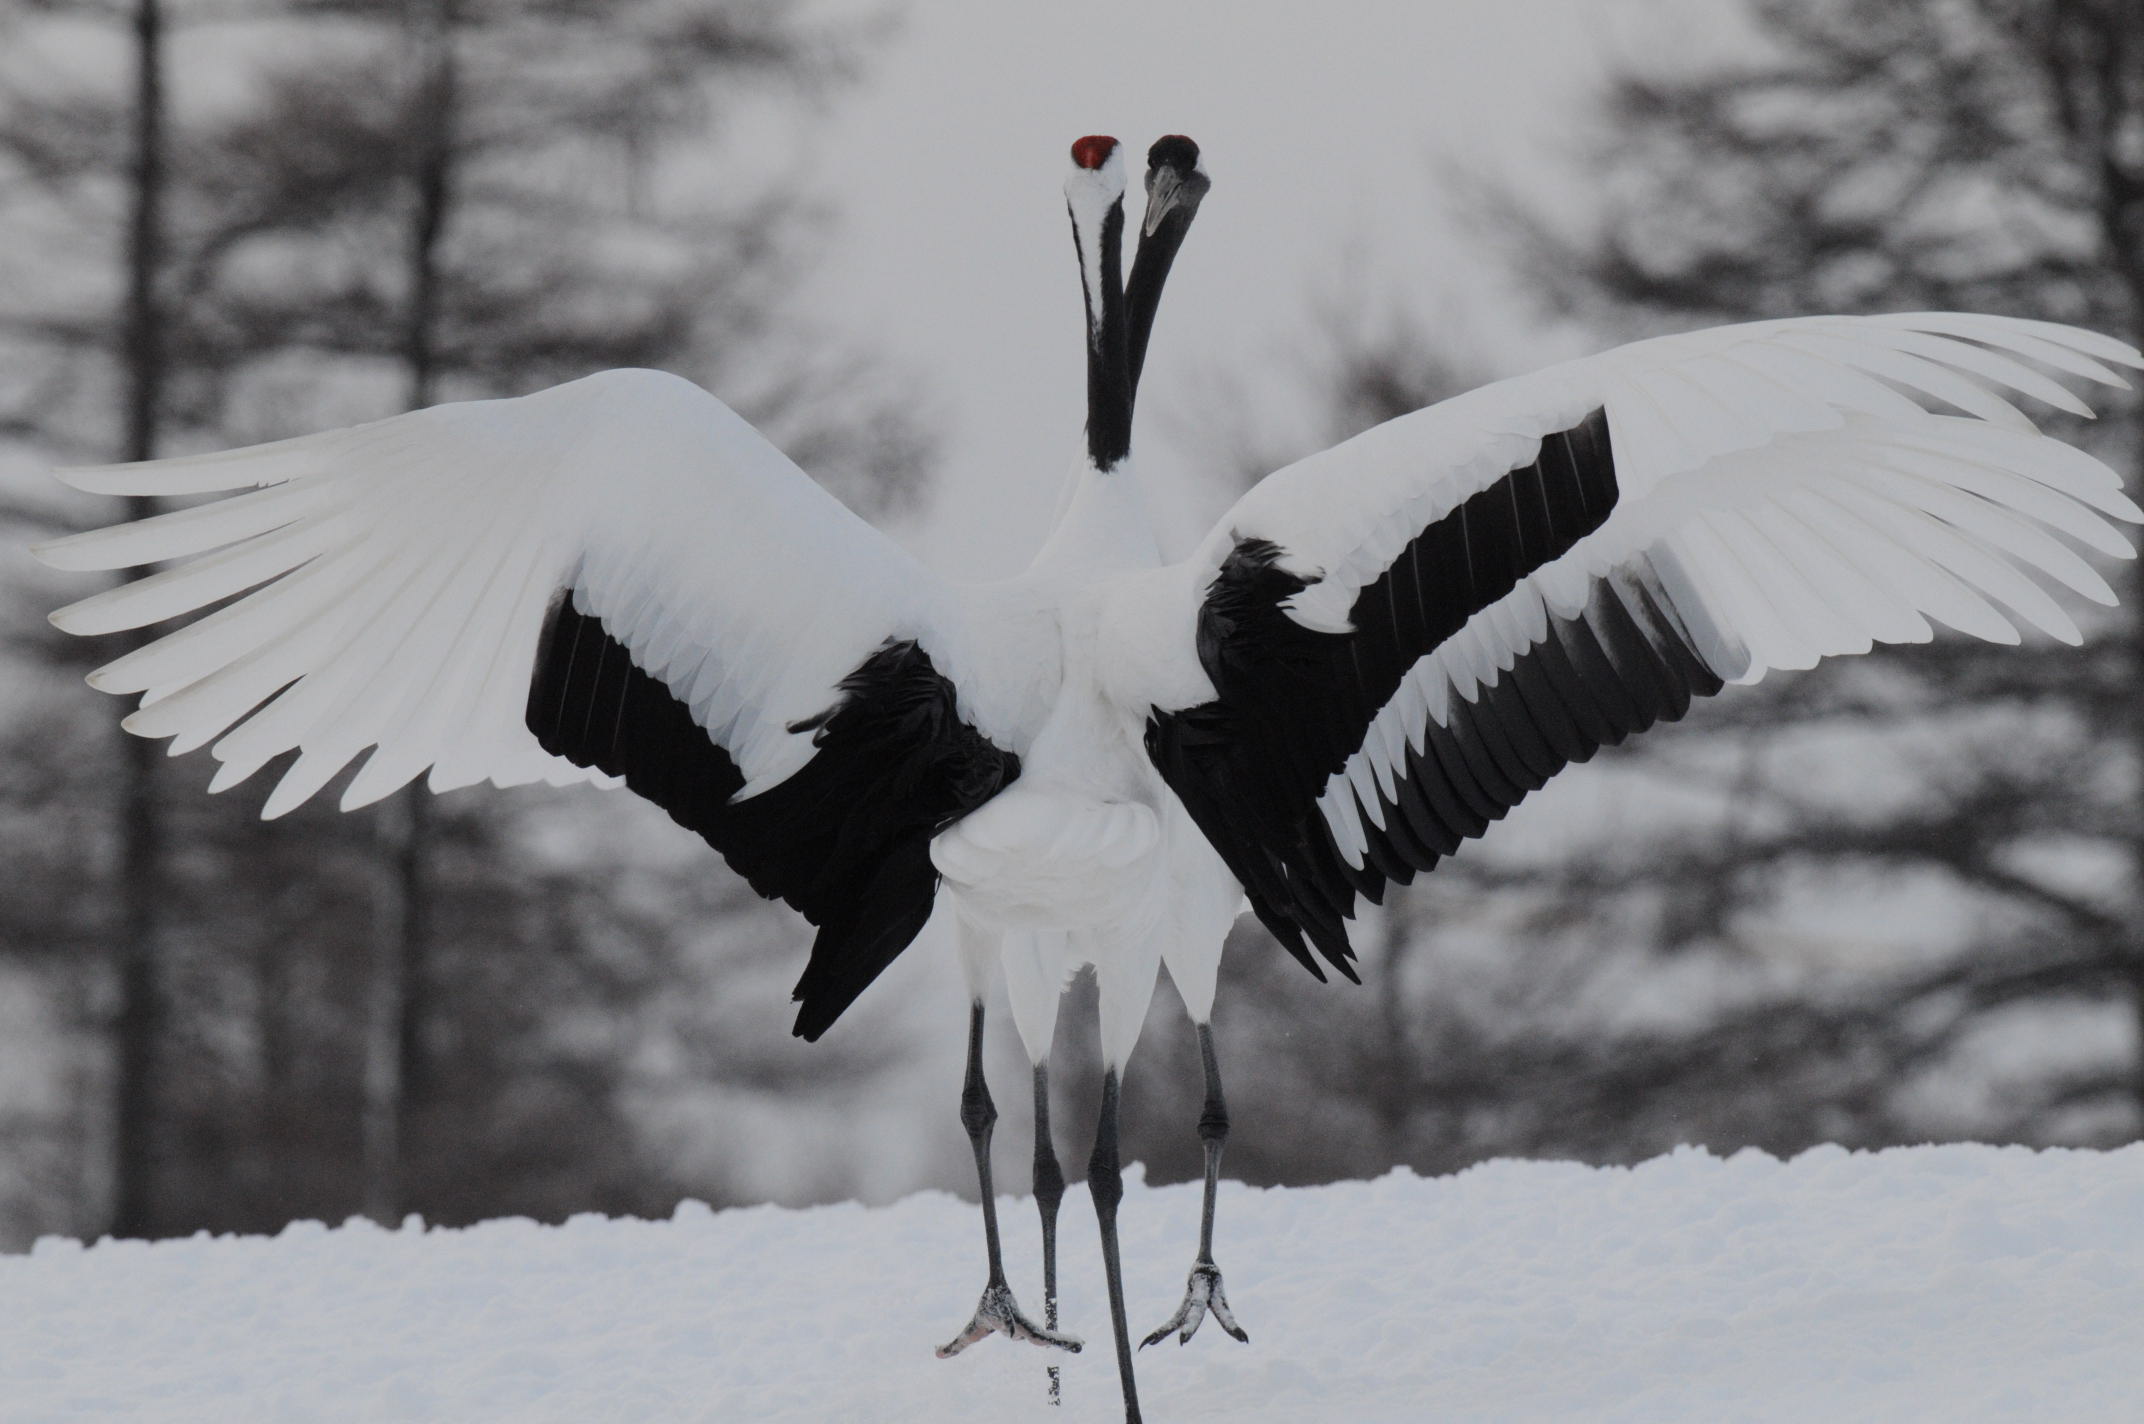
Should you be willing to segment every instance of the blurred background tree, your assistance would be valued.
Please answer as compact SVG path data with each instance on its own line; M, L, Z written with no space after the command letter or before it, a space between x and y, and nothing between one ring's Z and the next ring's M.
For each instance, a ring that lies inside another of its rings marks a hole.
M1880 659L1829 664L1756 698L1720 699L1699 736L1643 747L1678 778L1733 789L1733 833L1675 837L1645 853L1599 859L1574 888L1584 896L1668 871L1680 911L1662 941L1748 949L1785 922L1788 898L1830 900L1835 956L1792 1012L1778 1004L1696 1057L1710 1073L1743 1057L1765 1067L1769 1095L1822 1107L1764 1118L1753 1100L1750 1139L1772 1147L1953 1137L2108 1145L2144 1136L2144 946L2136 930L2144 846L2137 775L2144 742L2144 645L2134 613L2144 586L2132 569L2113 574L2126 608L2095 620L2083 653L2042 644L2000 651L1948 639ZM2112 0L1832 0L1810 5L1766 0L1750 8L1764 49L1745 65L1674 81L1632 75L1610 93L1599 163L1610 196L1597 229L1576 235L1504 209L1527 237L1528 273L1569 313L1652 328L1809 310L1964 309L2068 320L2137 339L2144 316L2144 11ZM2117 399L2082 439L2131 477L2144 466L2134 401ZM1777 1061L1794 1020L1817 1050L1800 1066ZM1901 952L1863 957L1905 923Z
M245 9L139 2L87 17L16 4L4 18L15 47L0 127L9 231L34 235L37 282L10 285L0 317L16 442L79 461L247 443L444 399L516 393L613 365L660 365L717 386L855 505L879 513L913 498L926 448L902 384L862 353L779 345L769 323L819 220L781 182L743 173L717 140L740 103L807 104L851 75L874 31L814 28L765 2L512 5L460 0L295 0ZM156 776L157 746L119 735L78 674L118 648L65 649L38 626L52 584L10 600L9 652L26 692L7 720L9 860L37 869L4 889L8 955L113 1036L77 1070L108 1093L75 1092L45 1130L30 1228L153 1234L414 1209L443 1220L595 1208L665 1210L683 1187L639 1149L624 1104L648 1044L645 1004L697 972L680 924L720 926L733 956L786 951L794 933L702 865L652 877L596 853L543 857L525 843L547 812L531 799L452 798L424 819L409 796L362 820L325 812L262 828L256 794L207 798L186 778ZM113 515L45 500L28 484L7 513L22 538ZM103 67L40 66L40 47L102 42ZM627 840L679 835L661 819L605 807ZM821 1088L844 1080L840 1051L813 1071ZM187 85L168 93L172 48L185 52Z

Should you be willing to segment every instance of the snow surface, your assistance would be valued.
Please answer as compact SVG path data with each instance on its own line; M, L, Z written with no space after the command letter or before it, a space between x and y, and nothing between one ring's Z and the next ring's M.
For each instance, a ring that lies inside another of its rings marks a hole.
M1224 1186L1217 1250L1249 1347L1208 1326L1183 1350L1168 1342L1139 1356L1149 1420L1884 1420L2133 1420L2144 1416L2144 1145L2110 1153L1947 1146L1858 1154L1820 1148L1791 1161L1681 1151L1630 1170L1502 1161L1437 1181L1406 1175L1300 1191ZM459 1231L295 1224L276 1237L81 1244L48 1238L28 1256L0 1258L0 1420L422 1421L1109 1420L1120 1418L1090 1212L1076 1189L1066 1200L1066 1322L1090 1341L1074 1359L993 1338L951 1362L931 1353L969 1317L984 1275L975 1209L943 1193L880 1207L680 1209L670 1222L577 1218L556 1229L510 1219ZM1195 1240L1196 1187L1146 1188L1132 1181L1123 1208L1129 1294L1136 1324L1150 1328L1175 1307ZM1016 1291L1039 1305L1030 1203L1005 1200ZM1044 1405L1047 1359L1064 1362L1064 1408Z

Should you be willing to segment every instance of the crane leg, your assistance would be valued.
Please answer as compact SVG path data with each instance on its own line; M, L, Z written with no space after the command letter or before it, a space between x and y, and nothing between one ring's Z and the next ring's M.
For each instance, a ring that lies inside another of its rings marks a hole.
M1088 1179L1099 1225L1114 1338L1128 1424L1140 1424L1141 1416L1138 1403L1132 1353L1128 1336L1117 1228L1117 1210L1123 1194L1119 1148L1120 1083L1115 1067L1105 1070L1101 1107L1095 1142L1088 1168Z
M1066 1182L1055 1152L1050 1129L1047 1065L1039 1062L1033 1068L1034 1130L1033 1189L1040 1219L1043 1255L1045 1326L1054 1332L1058 1324L1056 1224ZM1049 1397L1053 1405L1061 1401L1061 1384L1058 1366L1049 1366Z
M1206 1100L1197 1126L1204 1150L1204 1190L1199 1250L1188 1279L1186 1297L1174 1316L1143 1339L1141 1348L1154 1344L1172 1333L1178 1333L1180 1345L1188 1342L1210 1310L1222 1329L1239 1341L1248 1342L1248 1335L1235 1321L1224 1293L1221 1274L1211 1255L1219 1165L1229 1126L1210 1023L1200 1023L1197 1029L1205 1074Z
M1000 1332L1017 1339L1078 1352L1081 1341L1030 1321L1019 1308L1004 1274L991 1172L989 1150L996 1113L982 1070L984 1007L979 998L972 1002L967 1068L962 1097L961 1117L969 1136L977 1167L988 1259L988 1277L975 1316L953 1340L936 1351L941 1359L953 1356L991 1333Z

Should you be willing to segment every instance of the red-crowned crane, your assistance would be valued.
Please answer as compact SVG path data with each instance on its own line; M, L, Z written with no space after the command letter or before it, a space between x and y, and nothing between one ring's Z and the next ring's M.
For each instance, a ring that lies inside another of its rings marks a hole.
M1022 1315L1005 1284L986 1154L993 1113L979 1067L983 987L1001 972L1041 1097L1058 998L1070 973L1092 963L1099 982L1104 1100L1088 1177L1100 1221L1126 1418L1139 1416L1116 1248L1118 1083L1164 961L1198 1029L1207 1081L1207 1186L1199 1256L1172 1328L1187 1338L1208 1307L1233 1331L1211 1255L1212 1187L1226 1125L1209 1025L1221 941L1243 901L1307 970L1351 973L1346 924L1357 902L1434 866L1566 765L1766 671L1932 636L1930 619L1993 642L2017 641L2015 618L2071 643L2081 635L2047 584L2111 605L2114 593L2077 549L2132 556L2114 521L2144 519L2100 461L2038 432L2004 392L2089 414L2047 370L2113 386L2144 358L2116 340L2044 322L1947 313L1778 320L1647 340L1496 384L1395 420L1271 475L1240 499L1187 558L1162 560L1128 459L1133 388L1163 277L1206 181L1187 140L1157 144L1130 297L1120 283L1124 174L1114 140L1083 138L1066 186L1087 309L1088 437L1048 543L1021 577L976 588L941 581L852 515L715 398L668 374L615 370L514 399L461 403L251 449L63 474L92 493L226 498L42 545L39 556L65 570L171 566L53 614L70 633L112 633L234 601L93 673L97 688L142 697L127 729L213 754L219 791L294 750L263 811L282 815L371 749L341 795L347 810L429 774L430 787L614 779L654 801L818 927L797 993L799 1035L816 1039L919 932L944 887L973 999L963 1112L981 1177L990 1277L975 1318L947 1353L991 1331L1072 1346ZM1043 1122L1036 1149L1047 1246L1058 1174Z

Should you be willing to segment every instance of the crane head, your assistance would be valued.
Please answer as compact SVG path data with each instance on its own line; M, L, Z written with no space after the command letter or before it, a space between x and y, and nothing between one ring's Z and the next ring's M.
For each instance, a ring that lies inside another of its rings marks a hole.
M1188 137L1179 134L1165 136L1154 143L1149 151L1145 185L1148 199L1142 225L1142 235L1151 236L1165 219L1173 213L1182 212L1187 223L1210 188L1210 180L1202 165L1198 145Z
M1075 211L1099 220L1101 214L1122 198L1126 185L1121 146L1115 138L1104 135L1090 135L1078 139L1071 147L1073 166L1065 181L1065 197Z

